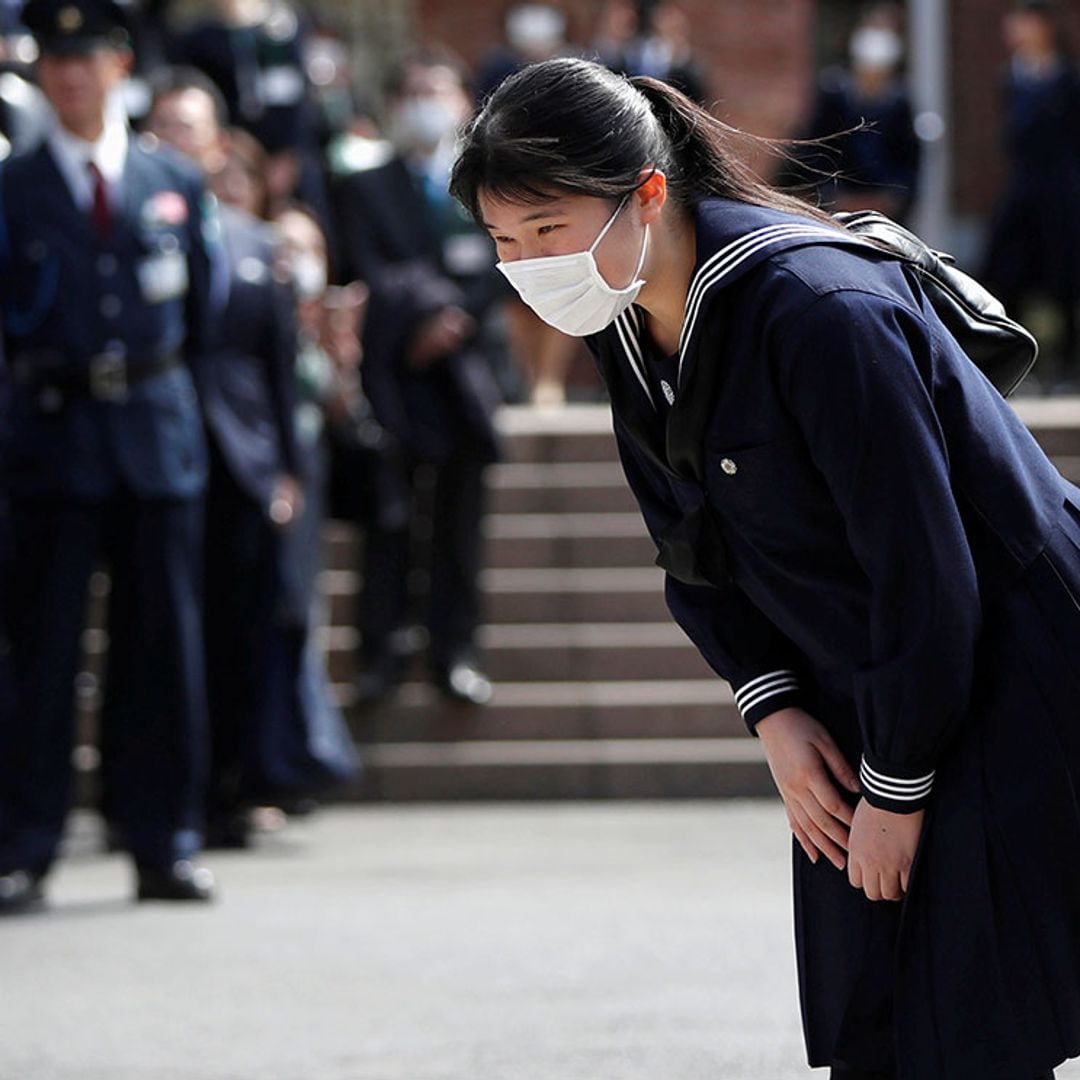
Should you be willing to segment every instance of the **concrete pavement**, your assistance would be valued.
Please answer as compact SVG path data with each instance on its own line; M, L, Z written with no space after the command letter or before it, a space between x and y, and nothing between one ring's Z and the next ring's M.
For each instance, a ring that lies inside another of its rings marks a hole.
M48 913L0 921L0 1080L787 1080L816 1076L803 1064L791 946L787 840L781 808L774 802L718 802L376 807L334 809L267 842L256 851L209 857L222 885L222 901L209 909L131 904L127 861L96 853L92 819L78 819L73 849L53 879ZM1061 1080L1077 1080L1080 1070L1061 1070Z

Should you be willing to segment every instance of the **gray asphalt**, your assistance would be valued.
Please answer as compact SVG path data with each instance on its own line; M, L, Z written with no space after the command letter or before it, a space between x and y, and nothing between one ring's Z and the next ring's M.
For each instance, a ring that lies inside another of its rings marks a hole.
M207 857L221 880L222 901L208 909L131 903L130 869L123 857L98 854L91 819L77 819L72 850L54 877L46 913L0 921L0 1080L785 1080L818 1076L804 1065L795 990L788 887L789 848L780 807L768 802L346 808L331 810L247 852ZM1061 1070L1061 1080L1077 1080L1080 1070Z

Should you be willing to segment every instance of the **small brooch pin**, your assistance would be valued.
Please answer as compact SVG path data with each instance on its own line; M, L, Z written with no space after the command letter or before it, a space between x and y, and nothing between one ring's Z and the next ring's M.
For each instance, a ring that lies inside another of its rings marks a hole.
M188 220L188 205L181 193L174 191L162 191L155 195L145 203L142 209L142 221L144 226L149 228L167 226L175 227L183 225Z

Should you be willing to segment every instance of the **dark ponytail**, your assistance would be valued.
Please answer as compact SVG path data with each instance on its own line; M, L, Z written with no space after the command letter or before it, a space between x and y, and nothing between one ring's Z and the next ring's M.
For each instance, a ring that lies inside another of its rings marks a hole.
M779 144L752 136L725 125L673 87L649 77L625 78L598 64L580 59L560 58L529 66L504 81L490 96L464 132L462 148L452 174L451 191L480 222L479 192L516 201L542 202L566 193L618 200L638 186L642 168L651 164L666 174L671 199L687 210L704 197L718 196L833 222L827 215L793 195L778 191L761 180L738 155L735 145L764 146L775 153Z
M783 143L749 134L725 124L671 85L647 75L628 80L647 100L667 140L670 153L663 170L667 176L669 191L680 205L691 206L702 198L717 196L834 222L831 217L797 196L774 188L761 179L739 153L740 146L746 150L758 148L773 154L785 154Z

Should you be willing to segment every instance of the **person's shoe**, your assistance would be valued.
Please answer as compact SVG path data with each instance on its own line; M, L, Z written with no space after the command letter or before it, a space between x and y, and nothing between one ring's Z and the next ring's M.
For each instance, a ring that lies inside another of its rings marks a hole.
M139 901L153 900L174 901L197 901L206 902L215 898L215 878L209 868L198 866L189 860L179 860L168 866L162 867L139 867L137 897Z
M42 887L43 875L24 869L16 869L0 875L0 916L25 912L42 904L44 899Z
M484 706L492 700L493 690L490 680L471 660L461 659L445 667L438 667L435 672L435 683L446 697L453 701L476 706Z

